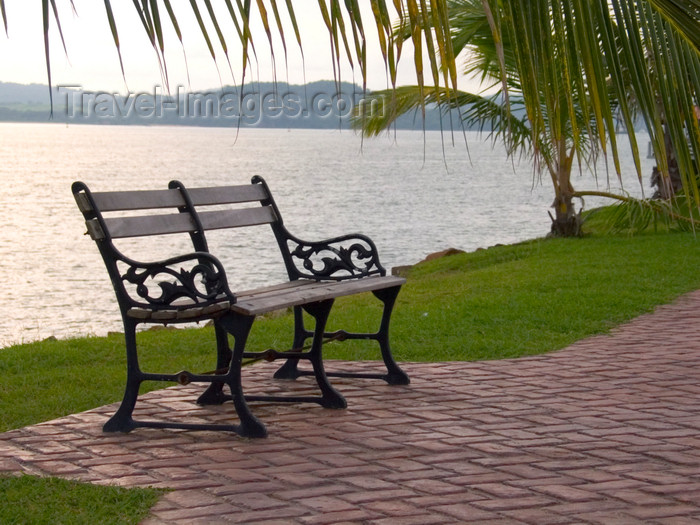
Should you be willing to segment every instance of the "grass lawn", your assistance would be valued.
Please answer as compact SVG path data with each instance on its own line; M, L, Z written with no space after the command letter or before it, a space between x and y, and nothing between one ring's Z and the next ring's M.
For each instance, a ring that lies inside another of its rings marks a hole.
M593 236L581 239L545 239L447 257L413 267L397 302L392 322L392 345L398 361L486 360L529 355L557 350L579 339L602 332L671 300L683 293L700 288L700 244L691 233L652 233L633 236ZM115 336L39 342L0 349L0 432L121 400L125 375L123 337ZM211 327L140 333L142 367L148 371L175 372L184 369L199 372L214 369L215 352ZM380 315L380 303L369 296L337 300L328 328L364 329L371 314ZM251 337L251 348L287 348L291 343L291 320L289 315L256 320ZM378 359L378 351L366 342L349 341L329 344L324 351L326 358L353 359ZM0 500L18 482L12 479L0 486ZM144 385L143 390L164 387L163 383ZM73 490L63 490L57 496L68 496ZM6 519L0 514L0 522L22 523ZM34 487L27 494L37 498ZM141 498L148 510L148 498Z
M149 511L164 491L152 489L127 489L119 487L105 487L55 478L41 478L23 475L24 476L0 478L0 522L4 525L16 524L21 525L29 524L76 525L113 524L136 523L148 516Z

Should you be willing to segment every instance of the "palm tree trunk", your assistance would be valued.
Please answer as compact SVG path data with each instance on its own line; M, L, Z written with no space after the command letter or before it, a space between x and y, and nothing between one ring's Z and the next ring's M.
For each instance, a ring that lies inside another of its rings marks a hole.
M573 202L573 196L571 192L566 192L556 196L553 205L555 212L554 216L550 215L552 222L550 236L557 237L580 237L582 234L580 213L576 211Z
M571 183L571 171L574 155L573 149L567 154L563 147L558 154L560 160L552 175L555 191L555 198L552 206L555 211L555 216L550 215L552 222L550 236L561 237L578 237L582 235L581 226L581 219L580 212L576 212L573 200L575 191Z
M668 200L681 190L683 186L674 147L667 124L664 124L664 141L666 153L666 161L669 173L668 177L664 176L656 165L654 167L652 171L651 182L652 187L656 187L656 191L651 198Z

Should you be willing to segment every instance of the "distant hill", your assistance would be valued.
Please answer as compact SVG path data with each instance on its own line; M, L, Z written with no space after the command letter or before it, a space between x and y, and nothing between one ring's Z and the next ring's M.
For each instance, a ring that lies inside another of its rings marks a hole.
M251 83L245 86L242 95L239 88L232 86L204 91L190 92L181 86L174 88L169 96L156 87L151 93L132 93L127 96L106 92L90 92L71 88L53 87L53 121L58 122L115 125L177 125L233 127L302 128L350 128L349 119L353 106L363 103L364 95L360 86L345 82L338 85L333 81L320 81L302 85L291 85L280 82ZM50 115L49 89L46 85L36 84L25 85L0 81L0 121L27 122L48 122ZM396 122L399 129L423 129L421 115L405 115ZM440 129L440 113L434 109L426 113L425 129ZM382 111L381 105L371 109Z
M49 91L47 85L37 84L23 84L0 82L0 104L4 105L7 104L47 105L49 104Z
M127 96L106 92L93 92L53 86L53 121L80 124L129 125L174 125L226 127L303 128L327 129L350 128L349 120L353 107L363 103L364 95L360 86L345 81L339 85L332 81L320 81L302 85L292 85L282 82L247 83L241 95L240 88L231 86L203 91L191 92L179 85L168 94L157 87L151 92L131 93ZM51 110L48 86L40 84L23 84L0 82L0 122L49 122ZM428 107L424 124L420 113L410 113L397 119L396 128L401 129L429 130L457 128L460 120L457 111L441 116L437 109ZM645 128L640 117L634 127L639 130ZM490 125L487 121L482 129L486 132L490 131ZM382 111L380 104L372 107L372 111Z

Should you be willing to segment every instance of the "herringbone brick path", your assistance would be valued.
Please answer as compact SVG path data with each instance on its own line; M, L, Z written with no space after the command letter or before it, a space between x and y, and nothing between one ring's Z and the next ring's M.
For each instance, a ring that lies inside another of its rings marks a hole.
M424 525L450 523L506 524L637 523L680 525L700 522L700 290L616 329L611 335L593 337L547 355L492 362L406 363L412 382L408 387L394 387L364 380L334 380L349 402L347 410L327 410L316 406L257 404L253 411L268 425L269 439L246 440L227 433L138 430L126 435L103 434L100 427L115 405L0 434L0 471L58 475L98 483L172 488L155 507L148 524L174 523L317 524L363 523ZM193 404L198 387L173 388L148 394L136 410L171 417L221 421L233 413L230 406L201 408ZM271 367L262 365L247 371L248 392L269 390ZM301 389L310 383L304 379L294 382L273 382L278 389ZM376 363L330 363L328 368L376 368Z

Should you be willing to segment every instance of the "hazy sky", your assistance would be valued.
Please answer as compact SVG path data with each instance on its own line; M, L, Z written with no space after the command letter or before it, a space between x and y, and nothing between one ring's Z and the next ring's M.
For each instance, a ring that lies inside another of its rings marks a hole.
M69 0L57 0L67 51L67 59L54 23L52 33L51 63L53 84L79 86L95 91L150 92L162 82L156 57L130 0L113 0L126 76L126 85L122 76L116 51L102 2L94 0L74 0L77 16L73 14ZM182 48L171 27L166 30L166 54L170 86L183 86L191 90L214 88L234 81L213 28L210 33L217 56L218 71L210 55L187 0L172 0L173 7L179 15L185 47L190 80L188 84ZM24 83L47 83L42 30L41 3L37 1L6 0L9 37L0 35L0 81ZM297 1L294 6L308 5L306 12L298 8L297 16L301 29L306 61L306 81L334 78L328 37L316 3L309 0ZM290 23L286 33L289 52L289 76L285 71L284 53L280 44L276 46L277 80L301 84L304 80L300 54ZM236 84L241 81L240 48L223 2L215 0L225 34L233 36L227 41ZM273 74L267 38L259 27L256 40L259 63L247 76L248 81L252 75L262 80L272 80ZM386 88L387 79L374 34L373 20L367 35L372 37L369 53L377 57L370 67L368 86L373 89ZM405 48L399 84L415 84L415 74L412 68L412 49ZM352 71L346 67L342 79L353 81ZM360 75L356 74L354 80L360 84Z

